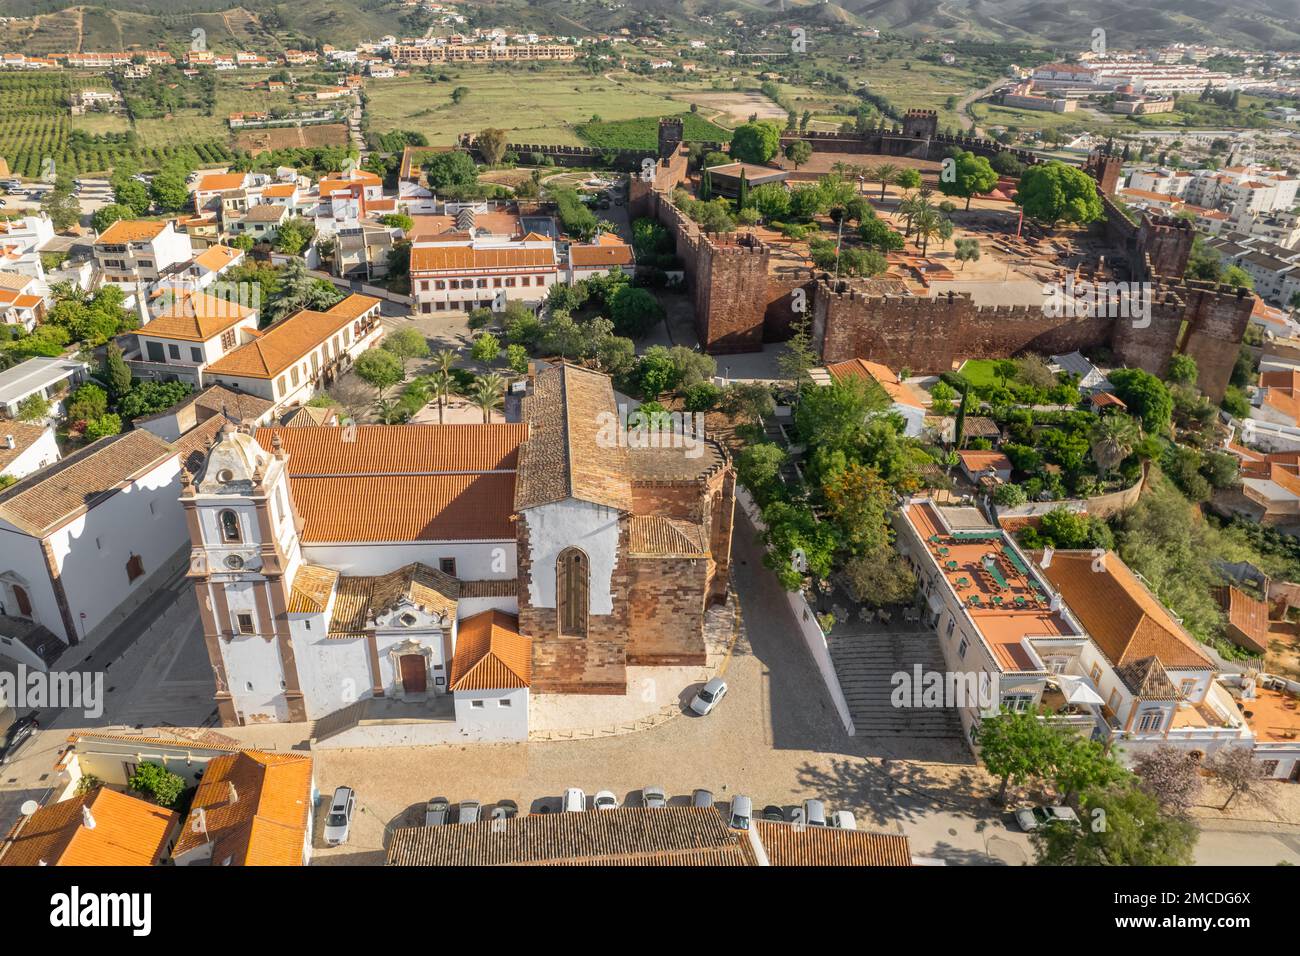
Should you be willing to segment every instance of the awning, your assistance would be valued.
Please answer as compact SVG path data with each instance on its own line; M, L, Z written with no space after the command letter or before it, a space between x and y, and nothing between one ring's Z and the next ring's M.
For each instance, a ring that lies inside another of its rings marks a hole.
M1085 682L1083 678L1058 675L1054 678L1068 703L1083 705L1099 705L1104 703L1103 699Z

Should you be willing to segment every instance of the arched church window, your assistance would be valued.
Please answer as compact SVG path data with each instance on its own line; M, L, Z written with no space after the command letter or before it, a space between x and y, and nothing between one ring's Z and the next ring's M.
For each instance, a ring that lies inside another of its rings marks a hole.
M242 538L237 515L232 510L223 510L219 515L219 521L221 532L222 540L226 542L240 542Z
M557 617L561 634L565 636L587 637L589 595L589 569L587 556L580 549L568 548L561 552L557 560Z

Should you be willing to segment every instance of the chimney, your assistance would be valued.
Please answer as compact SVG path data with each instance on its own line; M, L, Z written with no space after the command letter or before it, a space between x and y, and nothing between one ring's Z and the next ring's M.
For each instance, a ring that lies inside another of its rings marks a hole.
M1054 554L1054 550L1051 546L1047 546L1044 550L1042 558L1040 563L1042 568L1046 569L1050 567Z
M233 781L228 781L228 801L230 804L234 804L238 802L238 793Z
M83 824L87 830L91 830L95 829L96 825L95 819L88 805L83 805L81 809Z
M16 447L15 439L12 434L6 434L4 438L4 447L7 449L12 449Z

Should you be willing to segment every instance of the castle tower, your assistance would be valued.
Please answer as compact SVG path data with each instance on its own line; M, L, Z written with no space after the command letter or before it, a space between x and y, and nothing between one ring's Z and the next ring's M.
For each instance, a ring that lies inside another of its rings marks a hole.
M1114 156L1103 150L1099 149L1091 153L1084 167L1084 171L1094 178L1097 182L1099 191L1104 195L1114 196L1122 168L1122 161L1120 157Z
M684 140L684 128L682 119L678 117L660 118L658 129L658 159L665 160L676 154Z
M903 118L902 134L908 137L926 140L934 139L938 132L938 119L937 112L933 110L912 109L907 111Z
M192 548L188 576L194 583L205 639L217 685L216 701L224 727L262 720L298 721L307 719L287 619L290 585L301 559L298 524L288 480L287 457L276 438L272 452L265 451L251 434L227 420L196 476L183 471L181 501L190 531Z

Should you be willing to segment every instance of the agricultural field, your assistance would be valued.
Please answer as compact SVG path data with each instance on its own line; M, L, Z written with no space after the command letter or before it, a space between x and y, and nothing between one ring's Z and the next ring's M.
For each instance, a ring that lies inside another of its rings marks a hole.
M597 116L604 122L681 113L682 103L669 97L674 88L636 77L610 79L570 67L548 67L536 70L477 67L457 67L446 71L447 81L427 75L372 81L366 87L369 128L378 133L401 129L423 132L432 145L452 145L460 133L491 125L506 129L512 142L543 145L584 145L576 127ZM460 103L453 102L452 91L461 86L468 91Z
M658 122L661 114L629 120L591 122L580 125L577 129L585 144L599 148L656 150L658 140ZM721 127L695 114L687 112L674 114L683 121L683 136L688 141L726 142L731 140L732 131Z

